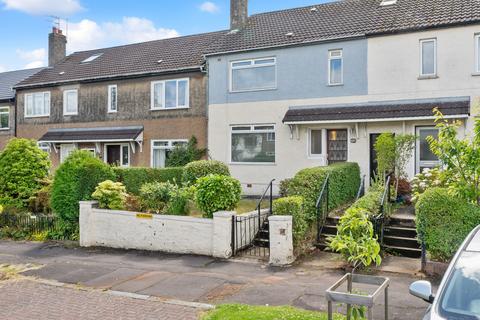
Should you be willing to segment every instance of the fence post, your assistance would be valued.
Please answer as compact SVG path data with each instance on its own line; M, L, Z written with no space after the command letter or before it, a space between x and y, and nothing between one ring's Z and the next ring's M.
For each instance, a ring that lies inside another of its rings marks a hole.
M270 216L269 219L270 252L269 263L274 266L284 266L289 265L295 261L293 250L292 216Z
M93 209L98 206L98 201L80 201L79 204L80 209L79 218L79 223L80 235L79 244L83 247L87 247L95 245L91 239L95 232L94 227L95 229L95 223L92 223L93 215Z
M234 228L233 225L232 220L235 215L235 212L222 211L220 212L215 212L213 216L213 249L212 256L219 258L228 258L232 256L232 245Z

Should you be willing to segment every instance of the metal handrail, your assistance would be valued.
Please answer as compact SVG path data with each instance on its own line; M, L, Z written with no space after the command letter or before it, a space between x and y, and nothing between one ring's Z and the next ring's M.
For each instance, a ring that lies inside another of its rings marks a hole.
M384 190L380 199L380 206L378 214L374 218L374 222L375 232L378 237L381 246L383 246L384 223L385 219L385 214L386 202L390 202L391 186L392 174L389 174L386 178Z
M273 214L272 210L273 200L273 183L275 180L276 179L272 179L265 190L257 204L256 210L258 211L258 215L259 229L261 225L261 205L268 191L270 191L269 198L269 211L268 215L272 215Z
M318 198L317 199L316 203L317 223L317 242L320 242L320 237L328 215L328 191L329 177L330 175L328 174L322 186L321 191ZM322 213L321 211L322 205L323 205L325 209Z
M366 175L363 175L361 179L360 185L357 193L355 201L359 199L363 196L364 196L365 192L365 183Z

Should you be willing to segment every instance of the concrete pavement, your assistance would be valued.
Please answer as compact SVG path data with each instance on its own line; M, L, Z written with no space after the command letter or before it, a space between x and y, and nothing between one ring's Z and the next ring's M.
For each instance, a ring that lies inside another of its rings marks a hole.
M88 249L75 247L69 248L56 244L0 241L0 264L36 263L42 265L41 269L26 271L25 275L96 288L135 293L169 299L216 304L230 302L263 305L291 305L307 309L326 310L325 290L343 275L341 271L301 264L291 268L271 268L261 264L232 262L217 260L207 257L93 248ZM417 278L412 276L388 274L391 280L390 295L390 319L420 319L428 304L408 295L408 285ZM383 311L380 306L375 309L376 319L382 319ZM368 292L369 288L358 288ZM0 301L4 293L0 292Z

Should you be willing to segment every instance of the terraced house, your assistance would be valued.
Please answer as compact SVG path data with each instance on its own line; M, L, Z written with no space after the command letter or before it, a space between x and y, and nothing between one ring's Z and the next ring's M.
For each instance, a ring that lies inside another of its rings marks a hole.
M424 168L439 165L436 157L430 152L426 137L437 135L432 109L438 107L447 118L463 120L464 126L461 135L469 131L480 104L480 2L475 0L347 0L249 16L247 0L232 1L232 30L218 40L215 51L207 55L209 78L209 147L211 157L228 163L233 174L242 181L244 192L258 194L272 178L280 180L294 175L299 169L345 161L358 162L368 180L376 169L376 159L373 146L378 135L385 132L418 134L417 149L408 166L410 177Z
M74 53L65 58L65 36L55 27L49 38L49 56L50 66L17 85L17 136L38 140L41 147L50 153L54 166L64 161L71 151L77 149L89 150L109 163L124 166L142 166L163 167L169 151L176 146L185 143L194 135L197 139L200 147L205 147L207 142L207 101L206 88L207 84L203 54L209 51L210 46L223 32L210 33Z

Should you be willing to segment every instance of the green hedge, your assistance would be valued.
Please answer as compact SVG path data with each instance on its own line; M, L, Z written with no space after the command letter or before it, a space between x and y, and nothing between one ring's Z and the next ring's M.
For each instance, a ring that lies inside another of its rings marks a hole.
M299 243L304 240L305 236L308 226L303 208L304 204L304 199L300 196L292 196L288 197L280 198L273 202L273 215L291 215L293 223L293 238L295 246Z
M157 168L151 168L133 167L131 168L114 168L117 177L117 181L122 182L125 186L128 193L139 195L140 193L140 189L145 183L158 182L170 182L180 184L183 172L183 167Z
M351 207L351 208L356 209L362 209L366 211L370 217L379 213L380 209L380 203L383 192L381 191L369 191L362 197L355 202Z
M316 214L315 205L326 177L330 173L329 188L329 196L328 201L330 210L334 209L353 200L357 194L360 183L360 169L357 163L338 163L329 166L309 168L299 171L294 178L288 181L288 188L287 192L289 196L296 195L302 196L305 201L305 208L307 220L312 221L316 220Z
M194 185L199 178L207 176L211 174L217 175L230 176L229 168L226 164L220 161L212 160L200 160L189 163L185 166L183 174L183 182L188 185Z
M465 238L476 226L480 224L480 208L471 204L464 200L453 196L444 188L430 188L425 193L420 196L416 206L417 230L418 234L424 236L427 251L429 252L433 260L447 261L451 259Z

